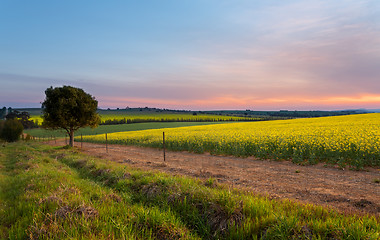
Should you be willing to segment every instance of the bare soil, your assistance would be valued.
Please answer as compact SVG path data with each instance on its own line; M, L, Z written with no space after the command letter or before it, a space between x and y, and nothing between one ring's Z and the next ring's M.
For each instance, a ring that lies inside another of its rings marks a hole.
M166 151L166 162L163 161L163 151L159 149L120 145L108 145L108 154L104 144L83 143L82 151L87 154L118 162L145 170L156 170L176 175L184 175L203 179L214 178L219 182L233 187L247 190L276 199L288 199L303 203L308 203L333 208L348 214L368 214L380 217L380 172L380 168L367 168L362 171L355 171L322 164L303 166L294 164L288 161L259 160L252 157L242 158L227 156L216 156L208 154L198 154L186 152L178 152ZM76 143L77 148L81 148L81 143ZM63 141L56 144L63 145Z

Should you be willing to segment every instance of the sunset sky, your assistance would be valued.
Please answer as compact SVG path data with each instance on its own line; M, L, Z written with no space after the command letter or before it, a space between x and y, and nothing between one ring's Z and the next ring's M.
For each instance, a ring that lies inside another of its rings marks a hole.
M0 0L0 107L40 107L45 95L46 88L67 85L78 87L95 96L101 108L148 107L195 110L238 109L265 110L327 110L363 108L380 110L380 0L312 0L111 0L66 0L62 1L42 0Z

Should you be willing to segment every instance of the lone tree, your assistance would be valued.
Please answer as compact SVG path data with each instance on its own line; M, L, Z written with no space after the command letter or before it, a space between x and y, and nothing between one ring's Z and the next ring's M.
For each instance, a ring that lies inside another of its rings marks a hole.
M42 126L47 129L65 129L70 138L70 147L74 146L74 132L80 128L89 126L93 128L99 126L100 118L96 111L97 111L98 102L90 94L86 93L81 89L69 86L62 86L64 87L49 88L45 91L46 97L42 104L43 114L43 122Z

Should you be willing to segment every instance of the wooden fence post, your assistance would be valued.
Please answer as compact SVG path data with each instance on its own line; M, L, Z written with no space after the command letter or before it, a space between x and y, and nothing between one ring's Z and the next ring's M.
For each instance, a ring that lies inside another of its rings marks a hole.
M106 153L108 153L108 142L107 133L105 133L106 143Z
M163 132L163 153L164 163L166 160L166 156L165 151L166 153L165 149L166 151L165 146L165 132Z

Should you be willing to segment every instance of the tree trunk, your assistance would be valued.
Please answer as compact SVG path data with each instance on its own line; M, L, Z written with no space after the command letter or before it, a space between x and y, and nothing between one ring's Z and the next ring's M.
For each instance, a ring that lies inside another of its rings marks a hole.
M72 130L70 130L69 135L70 139L69 143L70 147L73 147L74 145L74 131Z

